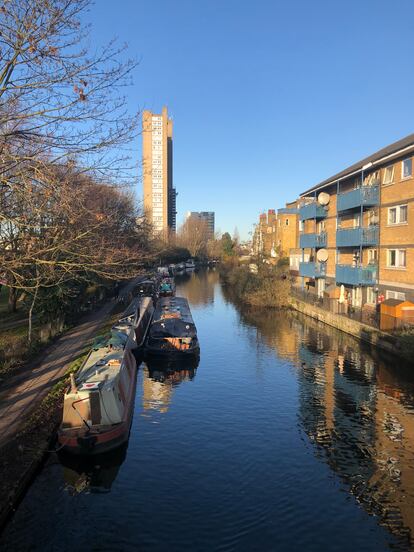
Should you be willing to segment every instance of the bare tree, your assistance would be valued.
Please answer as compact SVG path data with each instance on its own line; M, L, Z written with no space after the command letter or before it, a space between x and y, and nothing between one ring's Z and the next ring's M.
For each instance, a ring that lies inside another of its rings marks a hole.
M190 216L185 222L179 230L177 238L177 242L179 245L188 249L193 257L205 256L207 253L207 245L209 234L208 223L200 218Z
M39 296L44 290L60 287L62 289L76 281L91 281L97 278L117 280L134 276L145 261L151 257L147 241L148 229L145 220L139 217L132 198L114 187L96 182L72 165L53 165L39 162L26 168L19 186L0 188L0 256L1 276L8 286L31 297L30 318Z
M131 139L137 127L138 117L128 115L122 89L129 81L135 63L129 60L122 61L124 47L119 47L113 42L91 54L87 50L88 29L80 24L80 17L90 4L90 0L15 0L2 2L0 9L0 161L0 185L17 185L27 159L48 158L48 162L61 164L67 158L74 160L86 170L92 168L105 179L126 167L125 157L119 154L119 148ZM118 147L118 153L113 155L114 147Z

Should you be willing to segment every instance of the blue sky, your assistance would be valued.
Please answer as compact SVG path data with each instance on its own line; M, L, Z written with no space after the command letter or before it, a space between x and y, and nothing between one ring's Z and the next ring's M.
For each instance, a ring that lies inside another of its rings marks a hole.
M380 148L413 132L414 66L414 2L410 0L301 0L297 1L261 0L252 1L230 0L97 0L87 17L93 27L93 41L100 45L115 36L128 44L130 55L141 59L134 76L134 84L128 91L130 112L147 108L157 112L166 104L174 121L174 182L178 192L178 221L190 210L215 210L217 228L232 232L237 225L242 238L246 238L261 211L281 207L305 189ZM141 183L137 184L137 197L142 195ZM140 139L136 155L141 156Z

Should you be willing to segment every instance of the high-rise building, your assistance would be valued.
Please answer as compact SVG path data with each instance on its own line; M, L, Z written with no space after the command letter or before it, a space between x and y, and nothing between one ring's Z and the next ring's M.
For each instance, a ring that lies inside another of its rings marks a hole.
M144 209L152 224L155 232L166 237L176 230L176 192L173 186L173 122L168 117L167 107L163 107L161 115L147 110L143 111L143 179Z
M215 212L196 212L188 211L186 216L186 220L192 218L198 220L207 222L208 235L208 239L213 239L215 232Z

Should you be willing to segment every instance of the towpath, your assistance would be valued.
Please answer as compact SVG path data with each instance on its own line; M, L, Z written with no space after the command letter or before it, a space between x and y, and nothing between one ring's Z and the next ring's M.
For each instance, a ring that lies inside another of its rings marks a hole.
M3 384L0 390L0 448L17 433L22 423L47 394L51 387L61 379L71 363L83 350L88 341L98 330L103 321L107 318L114 306L114 302L110 301L98 310L83 318L80 324L64 334L52 345L44 350L42 359L34 365L10 378L7 384ZM137 278L122 289L122 295L126 295L141 279Z

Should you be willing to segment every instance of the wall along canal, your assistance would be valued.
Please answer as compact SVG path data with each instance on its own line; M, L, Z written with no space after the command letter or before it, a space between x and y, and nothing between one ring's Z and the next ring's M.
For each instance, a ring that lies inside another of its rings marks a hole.
M370 351L355 339L294 313L241 308L232 303L229 290L222 288L216 271L207 271L181 277L177 282L177 295L187 296L198 331L201 353L198 367L171 366L168 370L140 365L134 415L128 447L90 461L72 461L52 453L0 538L0 550L23 550L221 551L232 550L289 551L410 550L414 521L414 377L400 362Z

